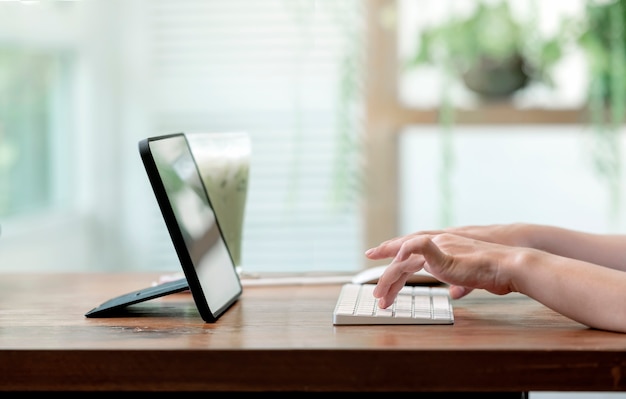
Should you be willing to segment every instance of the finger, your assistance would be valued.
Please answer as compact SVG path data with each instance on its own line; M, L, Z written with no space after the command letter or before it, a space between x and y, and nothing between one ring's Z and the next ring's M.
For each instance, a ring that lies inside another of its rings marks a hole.
M405 285L410 276L423 268L424 262L423 257L416 255L404 261L398 262L393 262L386 268L384 272L379 278L377 285L374 290L374 296L379 299L379 306L384 308L391 304L399 292Z
M381 259L389 257L382 254L381 253L379 249L381 247L374 247L369 249L365 252L365 256L370 259L375 260Z
M377 286L374 291L376 296L380 297L384 296L387 292L397 281L401 281L403 285L411 274L420 270L423 266L424 262L422 257L416 257L403 261L399 261L395 260L386 267L384 271L378 279Z
M431 273L437 269L439 269L447 263L447 255L443 252L440 249L431 238L431 236L419 236L406 241L402 245L392 263L398 261L403 261L413 254L419 254L423 256L425 260L425 262L429 264Z
M453 299L459 299L467 295L474 290L471 288L462 286L452 285L449 288L450 297Z
M386 307L390 305L404 285L411 274L422 269L425 261L424 254L429 253L434 258L439 258L445 260L445 256L428 236L414 236L403 242L392 262L385 270L379 279L374 291L374 296L379 298L379 307ZM410 255L422 255L412 257Z
M408 280L408 274L405 278L395 281L390 287L386 294L379 298L378 306L383 309L388 307L393 304L394 301L400 291L406 283L407 278Z
M367 258L375 260L387 258L394 257L402 244L402 240L400 238L396 238L384 242L375 247L368 249L365 253Z
M374 260L379 260L391 258L396 255L396 250L389 247L378 247L367 250L364 255L369 259Z

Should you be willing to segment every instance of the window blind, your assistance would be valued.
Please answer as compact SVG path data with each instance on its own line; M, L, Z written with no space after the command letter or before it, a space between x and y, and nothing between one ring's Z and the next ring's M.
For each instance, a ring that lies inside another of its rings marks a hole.
M342 99L341 85L355 80L341 66L356 44L354 33L359 31L360 1L267 1L241 0L217 1L195 0L153 0L146 3L145 25L151 69L154 133L247 131L252 139L252 157L243 235L242 267L247 271L301 271L354 270L360 267L362 261L360 217L357 192L338 206L332 199L338 174L339 119L353 116L339 113L358 103L358 95ZM153 207L150 260L152 267L170 268L176 258L157 209ZM352 146L344 155L348 165L357 158L358 148ZM349 133L358 139L358 122ZM338 184L353 185L349 180Z

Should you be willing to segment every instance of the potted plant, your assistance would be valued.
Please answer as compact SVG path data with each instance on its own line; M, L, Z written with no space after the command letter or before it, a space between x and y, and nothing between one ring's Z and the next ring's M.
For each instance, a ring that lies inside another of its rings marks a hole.
M561 23L562 27L555 36L542 36L533 18L526 21L516 18L508 2L478 2L469 14L452 15L447 21L424 28L419 33L419 41L416 49L408 61L407 68L414 68L425 65L435 66L442 71L444 78L439 115L441 130L440 198L441 204L440 225L444 227L453 224L453 193L451 177L454 167L454 157L452 132L455 118L453 103L450 93L450 81L460 81L483 101L497 101L506 99L532 82L540 82L552 87L551 68L561 59L565 48L572 43L572 30L567 20Z
M478 94L485 99L498 99L506 97L523 88L531 81L537 80L551 85L550 68L561 58L565 37L559 36L544 38L537 37L537 29L532 23L524 24L515 19L507 1L498 3L478 3L473 12L466 16L453 16L447 22L424 29L420 33L420 39L417 50L409 61L408 66L413 67L425 64L434 65L462 80L467 88Z

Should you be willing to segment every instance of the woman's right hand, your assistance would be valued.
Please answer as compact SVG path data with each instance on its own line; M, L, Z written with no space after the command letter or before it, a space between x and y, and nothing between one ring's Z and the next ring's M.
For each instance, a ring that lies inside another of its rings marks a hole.
M495 294L503 295L516 290L512 282L512 277L509 271L516 264L521 252L533 250L478 240L460 235L445 232L437 234L416 233L390 240L367 251L366 256L371 259L394 258L379 279L374 295L380 299L379 304L383 308L389 306L405 284L409 276L423 268L439 280L450 285L450 295L454 300L464 296L476 288L484 289Z

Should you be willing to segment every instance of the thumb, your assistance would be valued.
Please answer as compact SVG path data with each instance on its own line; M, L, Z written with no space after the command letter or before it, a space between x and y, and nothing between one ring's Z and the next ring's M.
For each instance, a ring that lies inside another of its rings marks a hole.
M449 289L451 299L459 299L467 295L471 292L473 291L473 289L468 287L453 285L451 285Z

